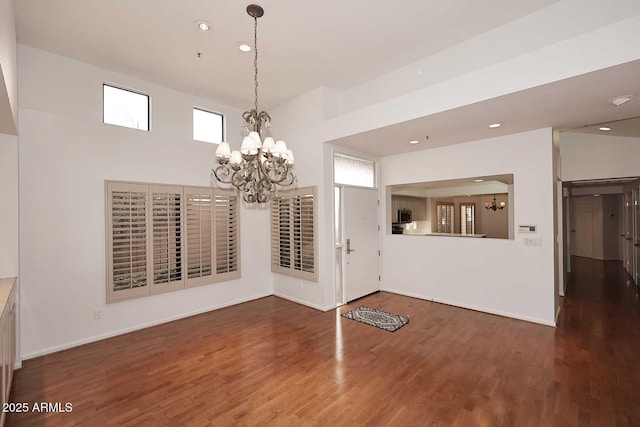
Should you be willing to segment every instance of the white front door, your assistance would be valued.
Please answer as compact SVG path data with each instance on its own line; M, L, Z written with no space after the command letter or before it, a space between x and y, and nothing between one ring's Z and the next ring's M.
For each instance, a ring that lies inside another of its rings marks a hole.
M379 243L377 190L345 187L344 192L344 215L345 227L344 240L345 277L344 286L347 303L348 302L379 290Z

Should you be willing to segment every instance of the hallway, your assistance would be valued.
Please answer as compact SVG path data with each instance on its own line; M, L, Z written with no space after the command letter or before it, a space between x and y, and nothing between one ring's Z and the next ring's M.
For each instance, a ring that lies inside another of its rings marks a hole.
M640 426L640 371L637 366L640 359L640 303L638 289L624 270L620 261L600 261L587 258L572 257L572 270L557 327L555 346L556 360L553 372L553 378L559 389L549 393L558 392L557 402L563 413L570 414L577 412L577 425L606 426L612 425L625 426Z

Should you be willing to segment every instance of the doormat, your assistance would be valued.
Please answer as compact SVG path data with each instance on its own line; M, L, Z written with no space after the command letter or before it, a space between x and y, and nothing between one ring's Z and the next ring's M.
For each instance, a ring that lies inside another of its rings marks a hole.
M385 330L390 332L394 332L409 323L409 317L378 310L367 306L360 306L350 311L340 315L343 317L353 320Z

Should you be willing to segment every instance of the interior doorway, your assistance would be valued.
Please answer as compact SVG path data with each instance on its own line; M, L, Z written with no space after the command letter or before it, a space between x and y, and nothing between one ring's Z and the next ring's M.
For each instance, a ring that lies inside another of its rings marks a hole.
M568 199L564 206L568 210L565 214L565 221L568 231L564 249L571 257L581 257L599 260L609 260L620 261L622 265L636 285L640 285L640 178L613 178L600 180L576 181L564 184ZM572 269L569 263L566 270L570 273ZM575 259L569 259L573 263Z

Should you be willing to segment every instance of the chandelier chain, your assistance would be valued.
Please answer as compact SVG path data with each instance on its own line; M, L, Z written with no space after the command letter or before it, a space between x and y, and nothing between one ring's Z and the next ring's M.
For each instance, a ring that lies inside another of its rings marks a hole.
M255 86L255 106L256 114L258 111L258 60L257 37L257 17L254 17L254 66L255 72L254 76Z

